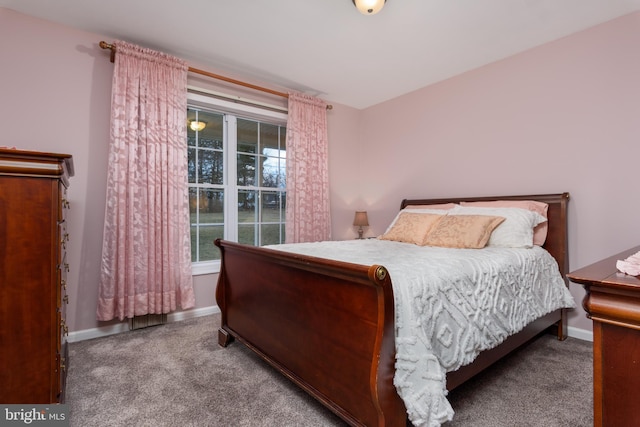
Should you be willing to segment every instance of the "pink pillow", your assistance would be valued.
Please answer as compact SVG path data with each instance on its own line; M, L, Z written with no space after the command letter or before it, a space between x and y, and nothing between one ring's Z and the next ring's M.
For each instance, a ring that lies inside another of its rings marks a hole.
M442 215L438 221L434 222L425 239L423 245L456 248L482 249L486 246L494 229L504 221L505 217L485 215Z
M382 240L390 240L408 243L412 243L418 245L423 246L427 235L432 227L446 215L405 212L401 212L392 226L386 233L378 238Z
M529 200L498 200L496 201L487 201L465 202L459 203L463 206L484 207L506 207L526 209L536 212L543 216L544 218L548 218L548 204L541 202ZM534 227L533 244L538 246L542 246L546 240L548 229L548 220Z

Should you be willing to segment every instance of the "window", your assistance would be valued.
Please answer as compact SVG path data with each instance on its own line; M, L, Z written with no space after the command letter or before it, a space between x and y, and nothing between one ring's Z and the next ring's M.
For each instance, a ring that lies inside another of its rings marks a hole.
M285 115L276 112L262 118L249 110L243 113L234 104L234 111L224 111L216 100L203 97L194 97L201 102L190 102L187 113L188 122L202 122L206 125L201 131L188 126L188 150L189 196L191 227L191 248L195 274L211 273L219 269L220 252L213 243L216 237L258 246L285 242L286 176L286 129L284 125Z

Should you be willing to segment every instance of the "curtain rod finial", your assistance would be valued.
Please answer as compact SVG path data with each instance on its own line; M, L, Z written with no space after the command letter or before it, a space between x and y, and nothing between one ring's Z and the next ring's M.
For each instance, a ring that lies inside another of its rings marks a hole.
M108 43L104 41L100 41L99 44L99 46L103 49L109 49L111 50L110 61L113 63L115 59L115 45L113 44Z
M115 46L104 41L100 41L99 44L99 46L103 49L113 49Z

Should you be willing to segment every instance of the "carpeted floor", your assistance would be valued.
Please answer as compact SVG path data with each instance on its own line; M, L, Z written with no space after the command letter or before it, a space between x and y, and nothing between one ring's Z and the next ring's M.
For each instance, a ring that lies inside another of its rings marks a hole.
M445 425L453 427L479 426L494 427L582 427L593 426L593 388L592 343L572 338L561 342L551 335L544 335L501 361L481 374L449 394L449 399L456 413L452 422Z
M70 406L71 426L83 427L104 426L345 426L343 422L239 343L222 348L217 345L218 314L164 325L97 339L70 344L70 364L67 387L67 402ZM589 426L593 424L592 409L592 366L591 343L570 338L561 343L551 336L543 336L481 375L450 393L449 398L456 413L452 422L445 425L455 427Z

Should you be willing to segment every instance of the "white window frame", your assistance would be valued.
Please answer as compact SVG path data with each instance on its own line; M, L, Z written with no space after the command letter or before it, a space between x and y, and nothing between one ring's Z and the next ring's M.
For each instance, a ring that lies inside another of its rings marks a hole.
M187 95L188 106L217 113L230 115L233 117L225 116L224 129L225 134L223 147L224 153L224 172L225 200L224 215L225 221L224 238L233 241L237 241L237 192L227 190L231 178L236 179L236 147L230 147L229 141L237 141L236 123L229 123L228 120L235 122L236 118L253 119L267 123L287 126L287 114L279 111L275 111L246 104L233 102L215 97L189 91ZM217 274L220 270L220 260L192 262L192 275Z

